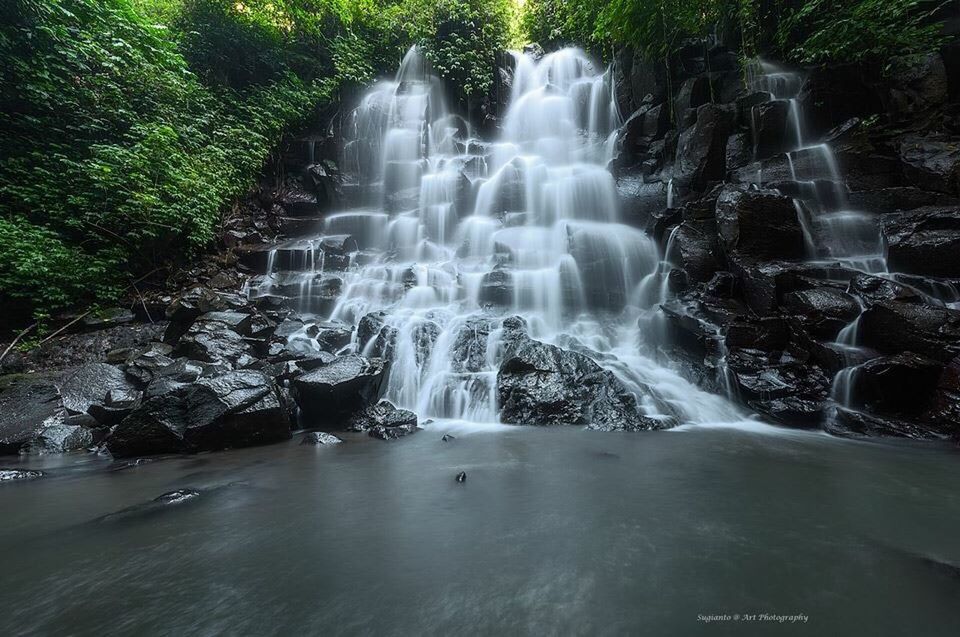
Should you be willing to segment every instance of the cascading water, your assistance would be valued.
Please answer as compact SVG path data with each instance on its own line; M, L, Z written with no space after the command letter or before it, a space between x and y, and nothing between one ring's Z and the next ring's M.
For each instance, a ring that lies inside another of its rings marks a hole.
M424 417L498 423L496 382L500 361L500 321L511 314L525 317L533 338L590 353L636 395L644 415L687 424L742 420L743 416L726 399L703 392L654 358L660 332L650 327L666 292L669 262L647 234L619 222L615 183L607 168L620 122L608 72L602 72L578 49L565 49L538 59L516 52L512 92L501 138L491 143L473 137L466 122L446 111L440 84L416 49L410 49L394 82L380 82L367 93L353 115L343 163L356 173L362 208L326 217L324 235L310 241L318 246L335 234L337 245L356 242L324 265L303 266L313 253L296 262L281 251L270 256L270 272L253 294L275 291L283 280L282 269L297 269L311 291L333 276L340 281L338 299L328 307L314 300L306 304L324 323L358 327L348 350L391 358L385 398Z

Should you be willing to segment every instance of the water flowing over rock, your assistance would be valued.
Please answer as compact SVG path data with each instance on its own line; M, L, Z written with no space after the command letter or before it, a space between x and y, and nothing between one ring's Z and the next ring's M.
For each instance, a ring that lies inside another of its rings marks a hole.
M302 359L310 348L339 352L340 357L292 379L292 391L300 406L302 425L354 426L391 437L402 429L377 422L381 396L415 427L416 417L474 422L574 423L608 429L643 429L740 416L725 400L705 394L653 358L662 330L644 328L656 322L657 304L665 300L673 266L662 259L657 243L643 231L622 223L619 187L607 167L621 142L648 145L667 132L669 108L652 106L623 131L611 76L579 50L566 49L542 56L513 52L506 112L498 116L500 139L478 139L468 122L446 109L444 89L417 48L406 55L395 80L377 83L349 118L343 158L344 189L355 193L359 207L327 214L320 233L249 252L244 263L262 273L247 284L251 299L274 298L301 314L302 322L278 329ZM711 218L692 221L677 244L690 276L705 276L718 257L716 244L700 248L694 237ZM689 148L692 163L723 156L722 131L710 127L729 125L733 115L703 106L702 135L707 149ZM690 169L705 180L723 172L722 162ZM335 347L320 335L329 324L340 325ZM710 85L691 86L690 104L701 101ZM335 278L343 284L321 291L316 282ZM537 375L550 378L551 387L529 387Z

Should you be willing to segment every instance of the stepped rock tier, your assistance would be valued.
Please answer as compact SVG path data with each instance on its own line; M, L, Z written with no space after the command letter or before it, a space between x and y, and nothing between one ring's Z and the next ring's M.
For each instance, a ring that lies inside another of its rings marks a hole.
M319 234L302 236L243 255L261 274L248 282L248 296L286 302L309 319L288 335L288 347L382 360L386 371L380 397L425 419L451 419L476 423L589 424L604 428L652 429L683 423L741 419L740 413L726 399L703 392L657 358L665 328L658 306L666 300L671 267L655 241L644 231L622 223L616 183L609 169L621 123L610 75L577 49L565 49L540 58L514 52L510 100L498 140L476 138L466 120L445 108L443 87L417 49L410 49L395 79L372 86L352 115L343 147L342 167L354 207L324 215ZM321 335L350 334L332 347Z

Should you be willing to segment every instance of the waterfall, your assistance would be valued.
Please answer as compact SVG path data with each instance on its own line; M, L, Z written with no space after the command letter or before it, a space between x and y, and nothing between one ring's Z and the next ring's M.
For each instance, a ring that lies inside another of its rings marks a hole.
M673 232L663 253L648 234L621 223L614 179L607 168L620 120L609 70L597 67L583 51L566 48L538 59L516 52L513 89L499 140L479 140L464 120L446 110L441 84L415 47L408 52L395 79L374 84L353 113L344 146L344 166L351 170L365 207L327 215L322 236L351 246L324 268L314 266L315 254L291 245L270 257L270 269L255 294L277 293L285 276L308 278L310 291L319 277L336 277L341 292L328 308L311 301L316 322L356 328L365 316L377 316L383 327L362 340L355 336L350 348L366 355L389 355L391 362L384 398L421 416L481 423L498 423L497 376L502 357L501 320L516 314L526 319L532 338L586 353L612 372L636 398L643 415L685 423L743 420L742 414L724 398L701 391L664 363L657 353L664 340L659 304L667 299ZM301 260L283 258L289 250L305 252Z

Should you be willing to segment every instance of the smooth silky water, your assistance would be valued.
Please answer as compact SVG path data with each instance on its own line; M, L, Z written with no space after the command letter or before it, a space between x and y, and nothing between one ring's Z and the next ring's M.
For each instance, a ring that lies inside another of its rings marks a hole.
M773 427L749 418L724 397L701 391L682 377L663 356L664 332L658 305L667 298L672 251L620 222L612 177L606 168L619 120L606 74L576 50L563 50L538 62L518 53L511 104L500 140L482 141L443 105L443 91L415 50L408 54L396 79L374 86L354 114L343 165L357 177L358 208L328 216L321 235L300 239L270 252L265 273L250 285L249 294L281 293L317 321L356 325L366 313L382 310L397 334L386 398L418 412L425 431L391 443L347 433L345 444L319 448L291 443L122 466L100 457L26 458L20 464L48 472L40 481L0 485L1 634L590 634L958 634L960 527L960 467L942 446L856 442ZM500 424L495 390L501 318L522 314L535 338L588 352L633 391L644 414L680 424L668 432L602 433L575 428L512 427ZM725 614L807 615L807 624L703 623L697 616ZM467 364L452 355L465 330L482 353ZM150 504L155 497L177 489L196 489L200 495L171 504ZM346 262L333 263L324 246L348 246ZM377 344L355 340L345 349L369 353ZM314 342L304 334L291 335L305 348ZM326 295L337 278L340 296Z

